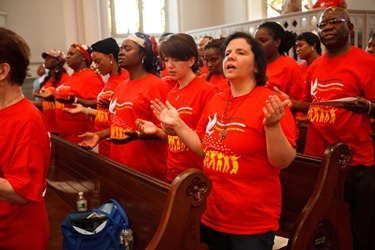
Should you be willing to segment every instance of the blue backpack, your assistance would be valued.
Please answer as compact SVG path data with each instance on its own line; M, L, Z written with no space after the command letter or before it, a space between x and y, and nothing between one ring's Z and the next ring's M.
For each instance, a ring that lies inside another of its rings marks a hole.
M123 229L128 229L129 227L128 219L124 211L119 203L112 198L98 207L84 212L73 212L69 213L62 223L61 228L63 236L63 248L64 250L103 249L120 249L120 234Z

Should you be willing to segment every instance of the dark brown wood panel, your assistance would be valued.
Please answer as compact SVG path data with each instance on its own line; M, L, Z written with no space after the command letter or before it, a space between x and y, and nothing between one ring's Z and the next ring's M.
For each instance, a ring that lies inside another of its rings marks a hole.
M165 183L101 156L93 152L84 150L73 144L53 135L52 140L53 151L48 180L49 185L73 210L75 206L75 200L78 191L83 191L88 199L89 208L95 207L111 198L117 200L122 206L128 215L131 228L134 232L135 244L135 249L181 249L201 249L205 246L200 242L199 227L200 218L205 208L205 201L211 189L211 183L208 177L204 175L202 171L195 169L191 169L184 172L171 184ZM204 190L197 188L202 186L206 188Z

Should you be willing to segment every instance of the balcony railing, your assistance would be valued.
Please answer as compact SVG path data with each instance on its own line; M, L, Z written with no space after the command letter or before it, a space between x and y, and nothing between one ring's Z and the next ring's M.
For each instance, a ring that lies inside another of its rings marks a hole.
M275 21L280 23L285 29L299 34L306 31L310 31L317 34L317 29L316 25L322 12L321 8L304 12L296 12L282 15L278 17L262 19L251 21L241 22L209 27L185 32L193 36L197 42L200 38L207 35L217 38L221 36L227 36L236 31L250 32L250 34L254 34L257 26L266 21ZM366 46L371 34L375 33L375 11L353 10L348 10L351 16L351 21L354 25L354 32L351 37L351 42L364 50Z

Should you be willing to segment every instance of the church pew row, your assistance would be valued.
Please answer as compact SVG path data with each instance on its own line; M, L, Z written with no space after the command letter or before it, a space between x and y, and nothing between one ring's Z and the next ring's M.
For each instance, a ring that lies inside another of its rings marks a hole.
M84 150L75 145L56 136L52 136L52 159L48 179L48 184L65 202L71 206L72 211L76 208L75 201L78 191L83 191L88 199L89 208L95 207L111 198L116 199L121 204L128 216L130 226L134 233L134 249L205 249L205 245L200 242L200 219L206 205L206 199L211 190L211 181L201 170L191 169L180 174L172 184L168 184L112 161L93 152Z
M282 207L280 221L280 229L278 235L289 238L288 244L285 249L291 249L295 250L300 249L335 249L348 250L352 249L352 240L350 222L350 217L348 211L348 204L344 202L344 196L343 189L346 176L352 153L348 146L344 143L338 143L327 147L322 158L313 157L301 154L297 154L297 156L289 167L281 171L280 177L282 188Z
M76 196L78 191L84 191L88 199L90 207L94 207L111 198L118 200L123 207L129 217L130 225L134 232L134 249L205 249L205 245L200 243L199 228L199 222L205 207L205 201L211 189L211 182L201 171L193 169L183 173L170 185L160 181L89 151L84 150L73 144L53 135L52 140L52 158L48 182L49 186L56 192L74 209ZM322 158L311 157L299 154L290 166L282 171L280 176L283 192L282 209L280 221L280 229L276 234L289 238L287 249L325 249L332 246L337 247L332 249L351 249L351 235L348 211L348 206L343 201L343 184L346 174L346 170L352 154L346 144L339 143L328 148Z

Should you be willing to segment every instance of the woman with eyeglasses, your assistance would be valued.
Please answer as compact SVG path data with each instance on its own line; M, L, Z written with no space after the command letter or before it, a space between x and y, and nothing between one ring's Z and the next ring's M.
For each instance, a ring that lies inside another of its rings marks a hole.
M64 111L65 108L74 108L73 103L79 103L86 107L96 108L96 99L103 87L103 81L101 77L90 68L92 60L90 55L91 51L87 45L81 44L72 44L68 51L66 59L68 65L74 71L67 81L56 89L55 96L55 101L56 121L58 128L59 136L74 143L78 143L82 141L78 136L87 131L95 131L94 124L94 119L83 114L74 114Z

